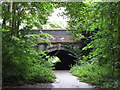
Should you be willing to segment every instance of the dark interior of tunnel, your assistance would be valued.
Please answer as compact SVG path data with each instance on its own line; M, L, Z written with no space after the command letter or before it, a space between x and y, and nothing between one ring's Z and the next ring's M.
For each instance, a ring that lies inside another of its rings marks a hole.
M57 63L55 65L55 70L69 70L71 65L74 65L75 63L75 57L74 57L70 54L73 54L69 52L64 50L57 50L53 51L49 53L47 54L51 56L56 56L62 61Z

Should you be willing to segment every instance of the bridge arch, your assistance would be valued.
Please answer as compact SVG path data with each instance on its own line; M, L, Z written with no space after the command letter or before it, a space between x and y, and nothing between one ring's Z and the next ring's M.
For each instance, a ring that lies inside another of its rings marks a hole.
M61 50L63 49L59 50L55 50L48 53L48 55L52 56L56 56L62 61L57 63L56 62L55 69L56 70L69 70L72 64L73 66L75 64L75 60L76 58L72 56L74 54L72 53L67 50Z
M65 48L64 44L66 43L69 44L73 44L75 46L79 46L79 47L82 45L78 44L78 42L74 39L75 38L69 35L69 31L65 30L32 30L33 31L29 33L31 34L32 33L39 34L40 32L41 31L44 33L47 33L53 36L54 38L55 39L51 38L47 38L43 36L40 37L48 40L51 42L52 46L47 44L43 39L43 41L41 40L38 45L38 49L41 51L48 50L48 55L55 56L59 57L61 61L61 62L56 64L55 66L56 70L68 70L70 69L70 65L74 65L75 63L75 57L72 56L74 54L72 53L66 48ZM72 55L70 55L71 53ZM58 54L55 54L56 53Z

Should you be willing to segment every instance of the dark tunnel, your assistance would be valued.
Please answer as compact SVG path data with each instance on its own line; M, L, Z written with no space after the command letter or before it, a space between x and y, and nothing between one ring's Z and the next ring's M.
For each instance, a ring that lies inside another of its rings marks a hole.
M69 70L71 65L74 65L75 63L75 57L74 57L70 54L73 54L69 52L64 50L54 50L56 51L49 52L48 55L52 56L56 56L62 61L55 64L55 70Z

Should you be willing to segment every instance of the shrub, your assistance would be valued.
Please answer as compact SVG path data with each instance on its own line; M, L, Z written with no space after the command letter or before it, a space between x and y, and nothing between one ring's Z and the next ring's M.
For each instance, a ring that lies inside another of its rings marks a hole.
M113 68L109 65L108 64L108 63L104 65L98 65L98 63L89 63L87 62L81 65L76 65L71 68L70 72L74 75L80 78L81 81L84 81L92 84L98 86L96 87L107 88L116 88L120 87L120 85L118 75L118 70L114 68Z
M52 71L53 66L52 62L49 61L49 58L43 58L43 56L46 57L45 51L39 51L35 48L37 44L36 41L30 39L22 38L18 38L13 36L10 41L6 36L8 36L8 32L3 32L3 40L2 47L3 45L2 55L3 59L2 66L3 74L2 72L3 85L20 85L25 83L42 82L53 82L55 78L55 76L53 72Z

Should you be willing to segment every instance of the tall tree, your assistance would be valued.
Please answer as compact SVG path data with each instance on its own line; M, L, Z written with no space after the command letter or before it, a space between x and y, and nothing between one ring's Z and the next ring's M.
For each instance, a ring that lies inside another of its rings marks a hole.
M47 2L15 2L7 3L9 2L4 2L2 5L3 10L2 11L2 16L3 22L2 24L3 28L8 29L10 29L10 34L11 36L14 35L18 37L21 32L23 32L24 29L25 31L26 26L29 30L31 28L32 30L32 27L36 27L40 29L42 29L42 26L41 25L45 24L51 12L53 12L53 5L51 3ZM20 28L21 27L23 28Z
M95 2L97 3L91 2L87 3L83 2L76 3L73 2L63 3L61 5L65 6L67 14L66 12L66 14L70 19L69 24L69 28L67 29L71 32L70 34L75 37L76 40L80 40L84 38L84 39L88 39L93 40L87 44L82 50L84 51L90 49L91 49L90 53L82 58L79 62L80 62L79 67L77 67L73 68L73 72L78 73L77 76L83 76L83 79L89 81L89 80L93 81L89 78L93 78L94 77L96 79L92 82L96 82L100 84L101 85L106 85L106 87L118 87L119 81L118 82L119 76L118 78L119 73L120 59L119 52L120 54L120 42L119 44L120 36L120 26L119 28L120 21L119 23L120 15L120 2ZM93 33L89 36L85 36L85 35L81 33L83 31L87 32L91 32ZM83 63L84 60L86 64L83 65L80 67L81 64ZM103 74L103 70L107 71L106 72L106 74ZM84 68L89 71L85 71L83 70ZM91 62L91 64L87 64L89 62ZM88 74L90 74L89 76L85 76ZM95 76L95 74L97 75L98 72L98 76ZM83 72L81 70L82 68ZM87 74L84 73L87 72ZM104 78L104 80L101 79ZM96 67L93 66L95 65ZM98 69L96 68L99 67ZM113 80L114 82L111 81Z

